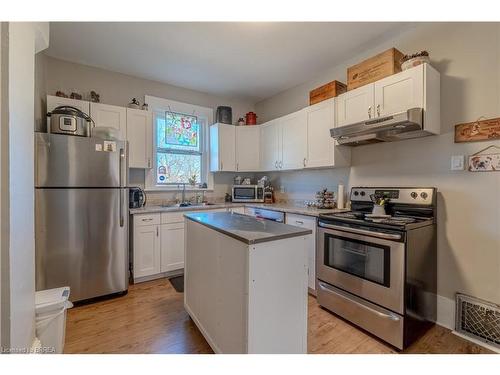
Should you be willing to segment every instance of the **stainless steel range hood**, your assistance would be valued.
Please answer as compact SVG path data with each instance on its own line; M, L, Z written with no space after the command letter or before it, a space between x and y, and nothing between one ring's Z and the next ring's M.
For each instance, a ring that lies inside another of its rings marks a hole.
M424 130L423 115L423 108L413 108L406 111L389 116L382 117L370 120L330 129L331 136L341 145L357 146L366 144L382 142L390 142L405 139L422 137L432 134Z

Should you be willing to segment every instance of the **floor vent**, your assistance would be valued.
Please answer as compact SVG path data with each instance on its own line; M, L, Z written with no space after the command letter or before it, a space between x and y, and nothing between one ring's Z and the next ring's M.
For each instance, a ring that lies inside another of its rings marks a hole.
M495 304L462 294L456 294L456 331L470 337L494 346L500 348L500 306Z

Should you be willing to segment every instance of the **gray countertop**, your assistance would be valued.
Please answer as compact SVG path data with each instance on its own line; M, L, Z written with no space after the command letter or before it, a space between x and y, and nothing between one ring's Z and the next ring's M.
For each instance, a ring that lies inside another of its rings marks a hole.
M184 207L175 206L147 205L141 208L137 208L129 209L129 213L133 215L136 214L157 213L164 212L176 212L189 211L187 212L196 211L211 210L215 209L228 208L244 207L244 204L228 203L214 203L216 204L200 205L196 205Z
M245 206L248 207L258 208L295 214L318 217L321 214L325 214L349 211L348 209L336 209L338 208L330 209L320 209L312 207L299 206L287 203L260 204L258 203L245 203Z
M187 211L187 212L208 210L224 208L249 207L265 209L283 212L317 217L321 214L325 214L345 211L349 211L346 209L322 209L312 208L285 203L266 204L260 203L217 203L201 206L194 205L194 206L183 207L173 206L167 207L159 205L148 205L142 208L130 209L129 211L131 215L138 214L154 213L165 212L172 212Z
M250 245L254 244L307 235L312 233L311 230L271 221L267 220L259 219L249 216L235 213L221 212L210 213L196 212L183 215L188 219L206 226L217 231Z

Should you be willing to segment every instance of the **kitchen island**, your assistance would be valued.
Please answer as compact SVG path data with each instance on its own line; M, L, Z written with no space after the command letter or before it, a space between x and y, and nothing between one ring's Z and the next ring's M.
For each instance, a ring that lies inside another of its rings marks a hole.
M307 264L306 245L308 237L313 235L311 230L233 213L199 213L185 214L185 281L184 304L185 308L212 348L217 353L307 353Z

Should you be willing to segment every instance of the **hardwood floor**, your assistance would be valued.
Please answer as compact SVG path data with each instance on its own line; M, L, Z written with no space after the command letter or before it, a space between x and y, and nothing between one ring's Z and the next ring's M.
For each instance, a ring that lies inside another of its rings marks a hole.
M130 286L128 295L122 297L73 308L68 311L66 334L65 353L212 353L211 349L183 308L183 294L176 292L168 280L161 279ZM308 353L397 353L394 349L321 308L313 297L309 297L309 324ZM486 349L454 335L447 329L436 326L404 352L409 353L489 353Z

